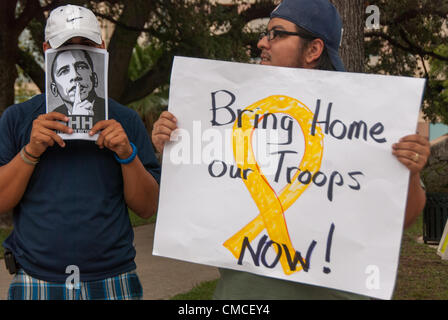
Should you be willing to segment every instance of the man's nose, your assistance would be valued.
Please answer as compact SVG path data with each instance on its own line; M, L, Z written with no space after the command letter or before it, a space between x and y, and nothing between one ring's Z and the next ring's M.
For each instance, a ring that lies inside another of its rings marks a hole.
M263 36L265 37L260 38L257 44L257 48L261 50L262 49L264 49L269 48L270 44L268 40L268 37L267 36Z
M77 82L82 81L82 77L78 76L73 76L75 77L72 77L70 81L73 82Z
M74 68L71 68L71 74L70 74L72 81L81 80L82 80L82 79L81 75L76 67L72 67Z
M75 81L80 81L82 80L82 76L81 75L76 68L73 68L71 73L71 77L70 78L72 82Z

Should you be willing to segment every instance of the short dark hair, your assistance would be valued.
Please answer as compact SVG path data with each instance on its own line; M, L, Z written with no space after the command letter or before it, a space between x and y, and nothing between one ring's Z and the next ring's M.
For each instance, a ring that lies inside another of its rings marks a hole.
M54 77L54 71L55 63L57 59L60 54L67 51L72 51L70 50L63 50L57 52L52 62L51 71L51 76L52 82L55 82ZM76 49L75 49L83 52L86 59L92 71L92 74L94 71L94 65L92 60L90 56L86 50Z
M318 58L316 67L314 69L331 71L335 71L336 70L332 62L328 53L328 50L326 45L324 45L324 48L320 57ZM302 42L303 46L302 50L306 49L309 45L314 39L320 38L320 37L296 25L297 32L303 34L307 37L301 37Z

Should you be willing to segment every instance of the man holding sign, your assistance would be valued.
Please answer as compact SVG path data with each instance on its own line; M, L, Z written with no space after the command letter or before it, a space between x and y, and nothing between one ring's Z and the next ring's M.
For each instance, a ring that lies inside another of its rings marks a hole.
M76 300L81 299L141 299L143 291L136 271L133 231L128 214L128 207L145 219L156 213L160 169L144 125L136 112L108 98L109 112L108 120L104 120L104 100L96 97L97 76L86 50L103 50L105 46L102 40L99 24L93 12L83 7L68 5L54 9L49 15L45 31L44 51L63 47L54 63L51 71L52 83L50 90L62 98L64 105L54 111L47 113L45 95L38 95L23 103L9 107L0 119L0 215L13 209L14 227L12 233L3 244L6 250L5 259L9 273L15 274L9 290L8 299ZM86 133L92 137L98 134L96 142L68 138L64 141L57 131L70 137L75 129L68 125L71 115L79 114L103 117ZM73 50L65 45L79 45L82 50Z
M340 71L345 71L343 64L338 54L338 50L342 34L342 23L335 7L326 0L285 0L272 12L267 32L261 34L258 47L261 51L261 64L266 65L286 67ZM215 292L215 299L341 299L360 298L360 296L337 290L266 277L245 272L227 269L220 269L221 277ZM410 226L423 209L425 202L425 193L421 186L419 174L426 162L429 155L429 143L422 137L418 135L409 135L394 144L392 152L400 162L410 170L410 179L406 209L404 227ZM170 138L171 132L177 128L175 115L165 111L154 125L152 140L157 150L162 153L164 145Z

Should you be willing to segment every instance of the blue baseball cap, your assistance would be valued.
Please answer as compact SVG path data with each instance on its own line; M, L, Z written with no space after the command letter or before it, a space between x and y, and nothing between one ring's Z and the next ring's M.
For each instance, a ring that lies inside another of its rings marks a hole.
M342 21L336 7L327 0L283 0L271 13L270 18L281 18L289 21L313 34L323 40L334 68L338 71L345 71L344 65L339 55L338 50L340 46L342 37Z

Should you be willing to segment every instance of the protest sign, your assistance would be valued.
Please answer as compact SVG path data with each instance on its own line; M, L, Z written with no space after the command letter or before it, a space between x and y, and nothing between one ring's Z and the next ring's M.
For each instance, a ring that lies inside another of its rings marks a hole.
M164 149L159 205L153 254L187 261L259 274L275 278L338 289L389 300L393 292L398 264L408 186L409 171L392 155L392 144L404 136L415 133L425 80L411 78L274 67L189 58L175 57L171 79L169 109L177 118L179 128Z
M448 260L448 220L445 225L443 233L440 240L439 245L437 249L437 253L440 257L441 255L442 260Z
M97 140L98 134L91 136L88 134L91 128L99 121L108 119L107 79L108 65L108 52L104 49L95 48L87 46L75 45L71 45L53 49L48 49L45 53L46 81L46 109L47 113L54 111L59 112L65 115L69 118L68 126L73 129L73 134L58 133L64 140Z

